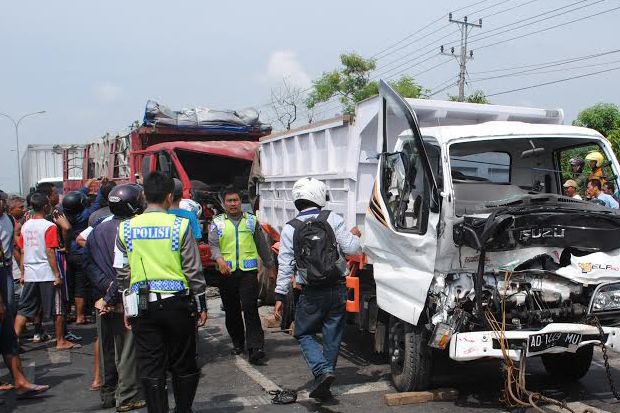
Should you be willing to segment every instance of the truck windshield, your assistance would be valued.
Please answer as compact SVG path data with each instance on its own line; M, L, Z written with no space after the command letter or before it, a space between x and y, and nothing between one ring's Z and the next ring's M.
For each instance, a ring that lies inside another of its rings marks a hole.
M541 193L554 194L586 199L586 190L588 179L596 176L601 179L603 185L607 183L616 184L617 177L599 141L594 138L564 137L501 137L494 139L489 139L456 143L449 146L451 177L454 189L457 215L472 213L488 212L491 205L500 201L508 201L530 195L536 195ZM593 152L603 157L598 166L589 163L586 159ZM574 181L574 193L563 185L570 180ZM573 164L578 164L581 168L573 168Z
M248 180L252 162L245 160L177 149L176 154L179 160L192 183L192 188L196 190L218 193L227 186L233 186L239 189L246 189L248 186Z

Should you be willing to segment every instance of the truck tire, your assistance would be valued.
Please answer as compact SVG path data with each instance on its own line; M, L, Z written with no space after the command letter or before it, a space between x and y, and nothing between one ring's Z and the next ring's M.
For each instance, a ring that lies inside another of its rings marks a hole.
M389 344L389 354L392 380L396 389L401 392L427 390L430 385L432 369L432 353L430 348L427 344L429 339L429 333L424 327L422 322L420 326L414 326L395 317L391 317L390 321Z
M579 380L588 373L593 357L593 346L590 345L579 348L576 353L545 354L541 356L544 367L548 374L558 381L566 382Z

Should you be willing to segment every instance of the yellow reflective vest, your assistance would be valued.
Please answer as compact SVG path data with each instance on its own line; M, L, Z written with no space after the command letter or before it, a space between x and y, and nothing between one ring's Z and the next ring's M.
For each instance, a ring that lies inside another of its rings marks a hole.
M243 212L243 216L237 226L228 218L226 214L217 215L213 221L218 234L221 254L224 259L230 267L232 272L238 269L245 271L250 271L258 269L258 253L254 238L257 223L255 215Z
M187 280L182 270L180 245L189 227L189 220L162 212L147 212L120 223L119 238L122 244L126 249L131 273L130 288L137 292L141 284L148 283L151 292L169 293L183 291L189 288Z

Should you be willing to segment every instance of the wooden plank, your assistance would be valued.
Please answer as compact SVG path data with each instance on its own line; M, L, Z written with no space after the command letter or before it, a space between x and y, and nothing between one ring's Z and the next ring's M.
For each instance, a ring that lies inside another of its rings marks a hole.
M384 401L387 406L395 406L422 403L433 401L447 401L456 400L458 396L458 392L456 389L448 388L444 388L435 390L412 392L408 392L388 394L384 394Z

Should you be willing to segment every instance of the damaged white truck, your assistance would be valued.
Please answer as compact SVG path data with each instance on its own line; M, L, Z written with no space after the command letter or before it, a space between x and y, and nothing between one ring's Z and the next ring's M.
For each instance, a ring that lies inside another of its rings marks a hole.
M375 350L388 353L394 386L401 391L426 389L432 381L434 348L446 351L453 360L466 361L490 357L517 360L540 355L548 373L563 379L580 379L590 368L594 346L602 343L610 350L620 349L620 211L562 195L565 179L580 180L584 192L588 168L578 177L568 169L568 159L596 150L604 155L604 180L616 183L620 167L607 140L594 130L563 125L563 111L400 98L387 84L381 82L379 96L357 104L355 117L344 116L260 139L259 220L279 231L296 213L290 192L297 178L310 175L327 183L329 196L328 208L342 215L348 225L361 227L365 256L357 258L347 281L352 296L346 306L358 327L374 334Z

